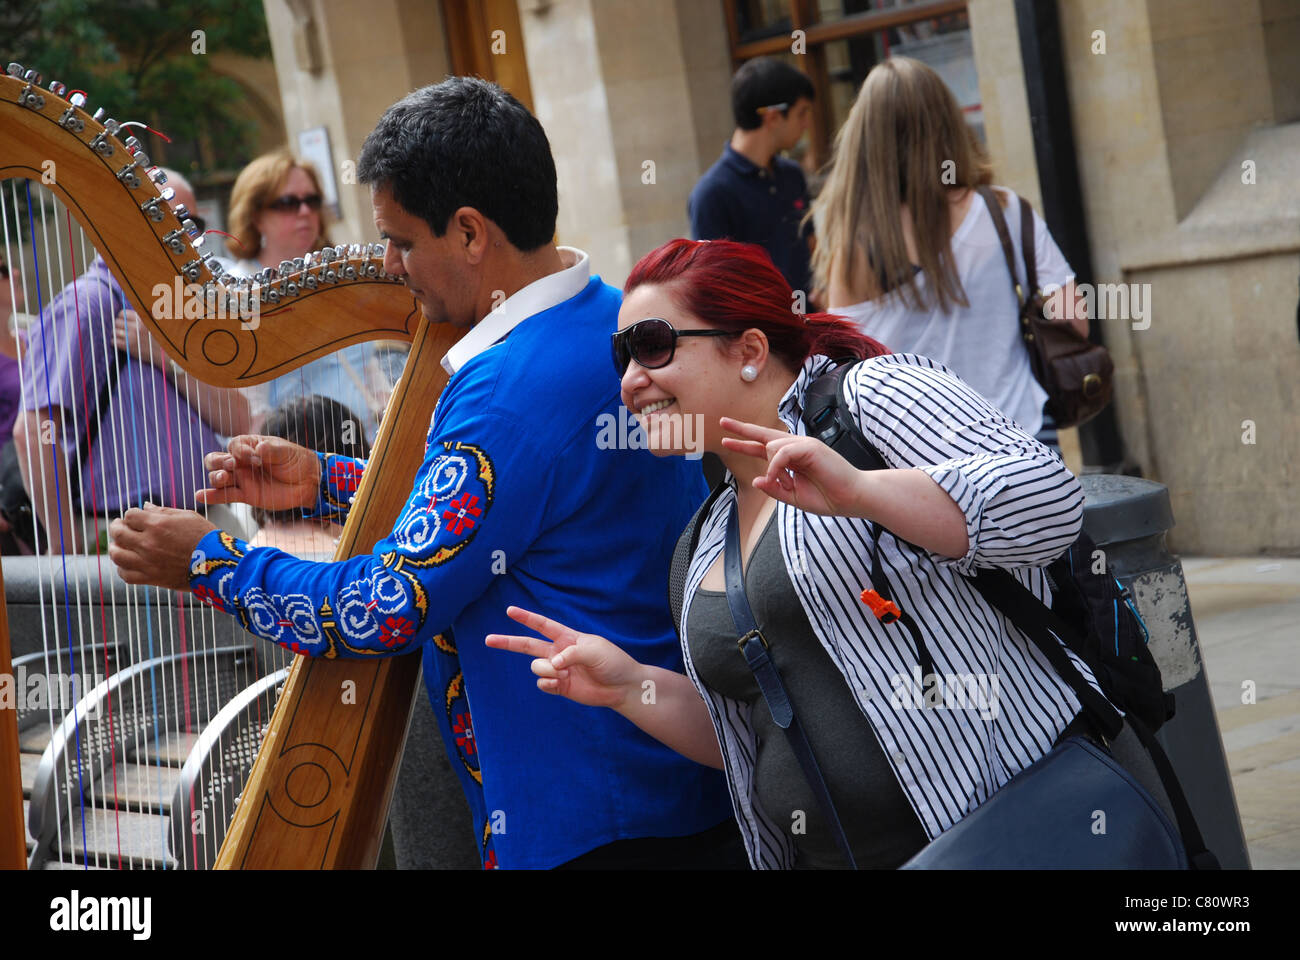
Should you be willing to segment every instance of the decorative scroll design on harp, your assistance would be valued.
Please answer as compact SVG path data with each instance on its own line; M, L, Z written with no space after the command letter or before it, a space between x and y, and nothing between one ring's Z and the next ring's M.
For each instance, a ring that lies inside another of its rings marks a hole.
M336 560L367 551L391 530L422 460L427 427L447 376L438 360L464 331L428 323L400 280L384 275L380 245L354 245L265 272L251 282L223 281L217 261L199 255L187 229L148 174L149 161L134 138L118 139L119 125L83 111L84 97L65 100L61 83L44 88L35 73L14 65L0 79L0 181L16 178L39 181L50 160L58 173L50 187L92 241L153 336L187 373L215 386L236 387L260 383L337 349L368 339L409 340L413 345L337 548ZM218 867L344 868L374 866L402 749L420 663L416 655L370 662L296 658L216 863ZM24 838L13 838L16 773L12 711L0 710L0 867L21 858ZM199 284L204 293L201 315L156 317L150 308L157 285ZM0 620L0 674L8 669L8 627ZM235 308L253 298L260 316L252 323ZM350 683L356 698L347 704L339 692Z

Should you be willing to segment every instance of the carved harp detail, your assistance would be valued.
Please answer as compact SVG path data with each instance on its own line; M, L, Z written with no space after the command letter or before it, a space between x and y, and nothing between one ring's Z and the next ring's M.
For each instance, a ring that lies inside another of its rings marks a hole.
M447 377L439 361L463 330L427 323L401 281L383 274L381 245L342 246L262 274L251 282L222 279L217 261L199 255L186 227L148 174L150 162L134 139L119 140L117 123L97 119L79 108L85 99L64 100L61 84L42 89L39 78L19 67L0 79L0 181L16 178L40 181L51 160L57 173L47 185L81 226L152 333L181 367L198 379L222 387L237 387L263 382L345 346L370 339L408 340L413 347L381 428L335 556L339 559L370 551L388 532L405 502L422 459L433 408ZM355 868L375 865L421 663L418 655L370 662L295 658L215 866L222 868ZM0 866L13 865L12 809L15 737L10 716L0 709ZM168 289L200 303L156 314L151 305ZM8 669L8 628L0 620L0 674ZM356 696L339 696L347 686Z

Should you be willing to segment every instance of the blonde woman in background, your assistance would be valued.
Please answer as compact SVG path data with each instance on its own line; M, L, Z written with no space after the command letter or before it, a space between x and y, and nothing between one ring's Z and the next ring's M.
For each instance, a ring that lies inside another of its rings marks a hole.
M812 211L819 241L812 260L816 289L822 292L830 312L853 319L862 331L898 353L918 353L944 363L1016 422L1058 453L1055 427L1043 410L1046 394L1032 373L1004 254L990 213L975 188L993 183L993 171L953 95L936 72L919 61L896 56L873 67L836 139L834 159ZM1089 321L1075 295L1072 270L1040 217L1034 213L1034 241L1039 280L1043 288L1060 287L1048 303L1049 316L1067 318L1086 336ZM1012 239L1018 278L1023 279L1019 202L1011 191L995 187Z
M312 164L295 158L288 150L277 150L254 159L239 175L232 189L229 213L229 231L236 239L231 244L232 252L243 258L234 266L234 273L249 277L265 268L275 268L329 244L327 213L318 173ZM384 369L383 360L392 354L370 341L353 345L311 362L254 390L254 417L260 421L272 410L292 400L313 394L330 397L362 416L367 440L371 440L400 370L400 360L393 369Z

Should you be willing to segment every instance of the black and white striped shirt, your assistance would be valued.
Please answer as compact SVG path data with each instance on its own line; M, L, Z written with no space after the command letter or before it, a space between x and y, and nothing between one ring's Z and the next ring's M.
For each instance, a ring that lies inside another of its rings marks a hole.
M980 567L1005 567L1048 604L1051 595L1042 568L1078 537L1084 499L1079 483L1060 460L939 363L913 354L881 356L858 364L845 380L845 401L863 431L891 468L921 468L951 496L966 515L969 550L961 559L946 558L880 535L881 561L895 601L915 619L944 684L922 683L912 638L901 623L882 626L858 597L870 584L872 522L858 518L824 517L778 503L780 539L786 567L810 624L853 693L928 835L936 838L1047 750L1080 708L1077 698L1030 641L987 605L962 574ZM726 519L735 502L734 488L724 491L701 522L698 546L690 562L679 625L686 670L708 705L722 750L733 801L752 864L757 868L790 868L795 860L790 824L774 822L753 801L755 742L750 706L709 691L694 672L687 635L691 599L723 548ZM828 357L810 357L782 401L778 413L794 433L805 434L800 418L804 394L811 381L833 367ZM1081 673L1095 686L1091 671L1070 653Z

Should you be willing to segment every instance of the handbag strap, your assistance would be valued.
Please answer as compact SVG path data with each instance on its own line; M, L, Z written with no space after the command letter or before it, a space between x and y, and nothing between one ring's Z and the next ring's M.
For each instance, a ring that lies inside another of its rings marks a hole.
M1017 277L1013 245L1001 204L991 187L981 184L976 190L986 204L1002 248L1018 310L1023 323L1025 308L1027 301L1024 291ZM1027 274L1029 269L1028 258L1026 264ZM1026 205L1021 200L1022 210Z
M1022 197L1017 194L1016 198L1019 202L1021 214L1021 232L1022 252L1026 273L1026 283L1031 299L1038 291L1036 257L1034 233L1033 211L1031 205Z
M818 764L775 665L770 656L768 644L758 627L747 599L742 571L737 504L729 512L727 523L724 565L728 605L739 636L738 646L753 673L775 723L784 730L794 754L851 869L857 869L851 849Z

